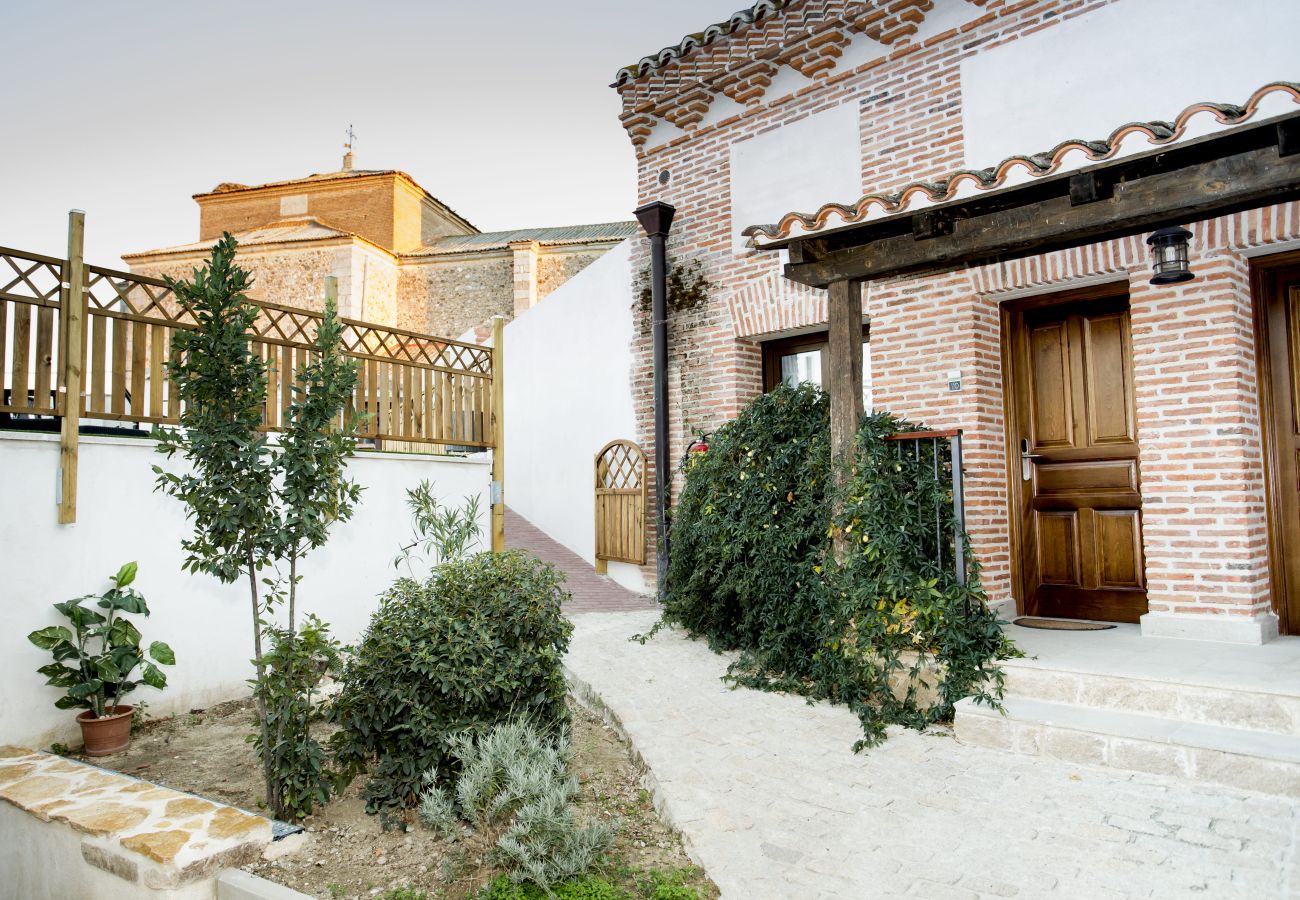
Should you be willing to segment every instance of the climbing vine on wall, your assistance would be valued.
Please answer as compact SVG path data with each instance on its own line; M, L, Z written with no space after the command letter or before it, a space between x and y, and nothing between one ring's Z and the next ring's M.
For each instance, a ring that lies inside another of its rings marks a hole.
M666 280L666 304L669 315L707 306L713 285L706 276L702 262L697 259L675 262L669 265ZM638 274L634 283L634 293L639 309L648 324L652 309L652 282L650 266L646 266Z
M829 449L829 406L825 393L807 384L762 395L712 437L709 450L685 462L685 483L671 525L664 621L679 624L717 649L741 651L726 677L742 686L799 693L848 705L864 724L862 747L880 742L889 723L919 728L951 717L954 703L967 695L997 706L1003 690L998 661L1017 654L989 608L973 561L965 585L956 576L951 544L958 532L951 504L951 463L944 444L887 441L889 435L919 427L883 412L863 417L851 469L836 487ZM845 538L846 551L837 561L831 542L837 533Z

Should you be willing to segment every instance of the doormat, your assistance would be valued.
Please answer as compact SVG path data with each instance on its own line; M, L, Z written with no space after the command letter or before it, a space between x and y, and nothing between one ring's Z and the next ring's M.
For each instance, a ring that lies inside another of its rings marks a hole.
M1048 630L1086 631L1106 630L1116 628L1114 624L1073 620L1067 620L1025 616L1013 619L1013 624L1023 627Z

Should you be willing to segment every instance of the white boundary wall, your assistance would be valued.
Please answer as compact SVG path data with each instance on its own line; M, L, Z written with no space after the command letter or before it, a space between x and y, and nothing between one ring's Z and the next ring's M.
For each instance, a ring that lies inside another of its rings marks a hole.
M153 465L165 462L149 439L83 436L80 441L78 522L66 527L56 524L55 488L59 453L58 437L9 432L0 434L0 587L6 625L0 640L0 743L42 748L57 740L75 746L80 740L74 712L54 708L59 691L45 685L35 670L51 658L26 640L29 631L61 622L51 603L107 589L107 579L123 562L139 562L136 586L149 602L152 615L138 623L146 641L166 640L176 652L177 664L167 669L169 686L162 694L144 686L130 696L132 701L148 700L150 714L167 715L245 695L252 668L251 610L246 583L226 585L207 575L183 573L180 539L190 531L180 502L154 491ZM411 527L405 491L427 477L435 483L440 500L455 503L478 493L485 526L489 507L489 453L464 458L360 452L350 464L348 473L366 488L353 520L332 529L330 542L306 558L300 590L300 610L320 616L345 643L358 639L379 596L395 577L392 560Z
M594 564L594 455L613 438L636 440L636 422L631 393L632 343L634 335L630 238L612 249L537 304L507 324L504 339L506 505L588 562ZM608 575L631 590L647 590L638 566L611 561Z

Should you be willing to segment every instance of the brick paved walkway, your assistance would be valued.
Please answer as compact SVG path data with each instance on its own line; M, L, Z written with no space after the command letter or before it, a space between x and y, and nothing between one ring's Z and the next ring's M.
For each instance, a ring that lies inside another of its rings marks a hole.
M615 721L640 756L661 811L683 834L688 850L721 888L724 900L775 900L888 898L974 900L989 898L1108 900L1203 897L1254 900L1300 897L1300 803L1280 798L962 746L943 731L923 735L894 728L886 745L856 756L849 749L860 733L856 719L843 708L807 704L802 698L727 688L720 680L728 661L675 631L664 631L643 646L627 640L654 624L654 611L587 614L578 618L566 663L575 692Z
M556 542L516 512L506 509L506 544L509 549L522 549L533 553L566 573L565 587L573 596L572 601L565 605L565 612L570 615L592 612L619 612L657 609L656 601L628 590L607 577L596 574L593 568L577 555Z

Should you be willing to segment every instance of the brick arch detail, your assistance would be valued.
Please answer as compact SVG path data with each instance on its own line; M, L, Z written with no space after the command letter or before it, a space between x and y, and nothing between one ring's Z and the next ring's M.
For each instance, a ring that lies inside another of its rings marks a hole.
M727 302L735 335L739 339L821 325L827 322L827 291L792 282L777 272L772 272L765 277L749 282L728 297Z

